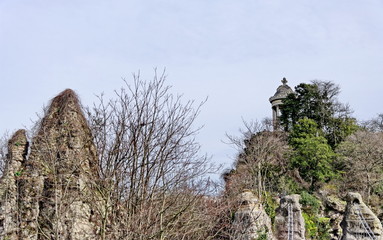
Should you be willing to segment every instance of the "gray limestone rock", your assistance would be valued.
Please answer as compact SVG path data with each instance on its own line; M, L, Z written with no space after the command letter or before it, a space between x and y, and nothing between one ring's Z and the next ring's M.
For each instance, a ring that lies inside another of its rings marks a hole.
M372 211L366 206L362 199L361 195L358 193L348 193L347 198L347 204L346 209L343 220L341 224L343 232L342 240L368 240L372 239L377 240L382 240L382 224Z
M330 240L339 240L342 234L342 229L340 224L343 218L344 213L346 208L346 202L345 202L335 196L329 195L327 196L322 196L321 198L324 205L325 211L324 215L330 218L330 222L329 223L331 227L329 232L330 236Z
M346 209L346 202L334 196L330 195L324 197L324 202L327 208L328 208L340 213L344 213Z
M236 240L253 240L261 237L261 236L265 237L269 240L273 240L275 239L272 233L271 222L269 217L264 210L261 204L251 191L246 191L241 193L239 197L240 208L236 211L234 220L233 225L234 231L233 235L231 239Z
M17 232L18 234L19 207L18 203L19 191L19 182L23 175L23 167L22 165L25 160L28 148L28 142L25 134L25 130L18 130L12 137L8 143L8 154L3 176L0 180L0 239L10 239L8 240L18 239Z
M282 197L280 201L280 207L276 211L275 226L276 230L275 235L278 240L284 240L288 239L290 233L290 239L299 240L305 240L305 226L303 216L302 218L301 206L299 202L300 196L296 194Z
M52 239L89 240L97 239L97 213L103 210L97 205L101 198L94 189L98 178L96 149L92 140L91 132L84 116L78 99L75 93L68 89L61 93L53 99L47 112L40 124L37 134L33 138L32 144L27 160L28 145L24 131L18 131L9 142L9 158L0 186L0 239L18 239L29 240Z

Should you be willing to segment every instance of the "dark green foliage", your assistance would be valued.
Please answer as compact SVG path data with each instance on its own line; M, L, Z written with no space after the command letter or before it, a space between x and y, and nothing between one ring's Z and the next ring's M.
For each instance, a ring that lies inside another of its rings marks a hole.
M283 101L283 106L281 109L280 123L285 131L290 131L299 120L305 118L312 119L317 124L317 128L322 131L330 146L334 148L349 135L357 130L357 126L354 119L350 117L351 111L348 106L338 102L337 97L340 91L339 87L332 82L318 81L315 81L311 84L302 83L295 87L295 92L288 95Z
M268 240L267 236L267 232L261 232L257 238L256 240Z
M290 159L290 163L292 168L297 168L302 178L313 186L318 182L324 182L331 179L335 175L332 171L332 163L335 156L330 146L326 144L325 138L321 137L312 137L314 138L301 139L298 143L292 158Z
M294 151L290 159L290 168L297 169L301 177L310 184L311 189L314 189L318 183L327 181L336 176L332 165L335 158L335 154L331 148L327 143L327 140L321 135L321 131L317 128L317 124L313 120L305 118L298 121L292 130L289 140L289 144L293 147Z
M326 116L331 115L328 111L331 109L327 109L323 114L318 114L321 109L322 98L319 94L318 86L311 84L302 83L295 87L295 93L290 94L284 99L283 104L280 120L281 124L286 131L290 130L299 120L305 117L312 119L317 122L320 122L322 126Z
M325 136L327 140L329 145L335 148L337 147L339 143L343 142L346 138L348 136L354 133L360 128L357 124L355 119L351 118L332 118L330 122Z
M272 194L268 192L264 192L263 197L263 204L265 211L270 218L272 223L274 223L275 218L276 214L276 209L278 208L278 204L276 200L273 198Z
M294 193L299 194L302 190L302 186L301 186L291 177L287 175L283 176L282 175L279 179L279 192L284 194L285 195L296 194Z
M331 228L330 222L330 218L326 217L318 217L317 215L316 222L317 220L318 230L318 234L316 239L321 240L326 240L330 239L330 236L329 231ZM314 237L313 239L315 239Z
M294 126L293 129L291 129L289 137L289 145L293 147L297 146L300 139L310 138L323 136L323 135L322 131L318 128L318 124L313 120L308 118L304 118L299 120L298 121Z
M310 209L310 212L315 213L316 213L319 211L320 207L320 201L314 196L305 191L302 191L300 194L301 198L300 200L300 204L306 208L304 209Z

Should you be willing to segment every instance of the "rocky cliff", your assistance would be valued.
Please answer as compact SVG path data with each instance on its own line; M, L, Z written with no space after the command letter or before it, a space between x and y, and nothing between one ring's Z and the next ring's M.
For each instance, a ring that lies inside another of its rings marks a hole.
M377 240L383 240L382 231L382 225L378 218L375 215L366 205L363 201L361 195L358 193L348 193L347 198L347 204L346 209L343 220L341 224L343 232L342 240L368 240L372 239Z
M0 225L0 233L3 239L18 239L29 240L52 239L96 239L97 228L95 222L96 216L97 192L92 190L97 180L97 158L90 131L76 95L73 91L68 89L61 93L52 100L50 106L40 124L37 134L33 137L29 154L28 151L28 143L23 130L16 132L9 143L7 166L1 180L0 193L1 200Z
M234 230L232 240L243 240L264 239L273 240L275 239L272 233L271 222L269 217L264 210L261 204L251 191L246 191L241 193L239 197L240 208L236 211L233 224Z
M20 200L19 193L19 179L23 172L23 164L25 161L29 145L24 130L18 130L12 137L8 144L8 154L3 176L0 180L0 239L18 239L18 231L19 227L18 222L20 221L19 200Z

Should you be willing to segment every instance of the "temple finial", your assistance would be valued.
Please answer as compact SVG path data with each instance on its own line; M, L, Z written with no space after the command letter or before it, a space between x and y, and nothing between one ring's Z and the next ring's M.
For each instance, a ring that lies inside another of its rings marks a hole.
M282 85L286 85L288 81L287 80L285 77L280 81L284 84Z

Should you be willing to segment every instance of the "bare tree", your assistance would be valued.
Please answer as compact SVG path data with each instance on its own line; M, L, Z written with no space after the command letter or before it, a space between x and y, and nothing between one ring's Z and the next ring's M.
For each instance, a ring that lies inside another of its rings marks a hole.
M379 114L374 118L373 118L370 120L362 122L361 126L372 132L383 132L383 113Z
M156 72L153 80L148 82L141 80L140 75L133 75L134 80L132 86L125 80L125 87L115 92L115 98L106 101L103 95L99 96L99 102L87 110L88 119L92 130L99 157L99 173L103 181L99 191L104 200L104 206L102 211L103 225L102 230L104 239L108 238L139 239L191 239L186 237L187 233L191 234L192 229L189 224L196 220L195 208L198 203L203 202L204 196L209 188L209 183L205 178L206 174L213 169L208 164L208 157L199 154L200 146L196 141L195 137L200 128L194 126L197 117L204 102L195 105L194 101L183 102L181 96L170 93L170 87L165 84L166 77L164 73L159 76Z
M290 151L287 142L286 133L280 131L270 132L266 120L262 123L256 122L244 122L245 128L242 132L242 136L236 137L228 135L229 142L238 148L239 154L235 164L235 168L227 179L227 185L237 188L236 194L244 189L253 189L257 195L259 199L262 199L262 194L266 191L275 190L277 182L281 174L286 173L287 169L286 154Z
M382 174L383 168L383 133L380 132L376 133L360 130L346 139L337 149L337 151L340 155L344 168L343 180L344 188L349 190L358 191L369 201L370 197L377 188L382 186L383 182L383 178Z

